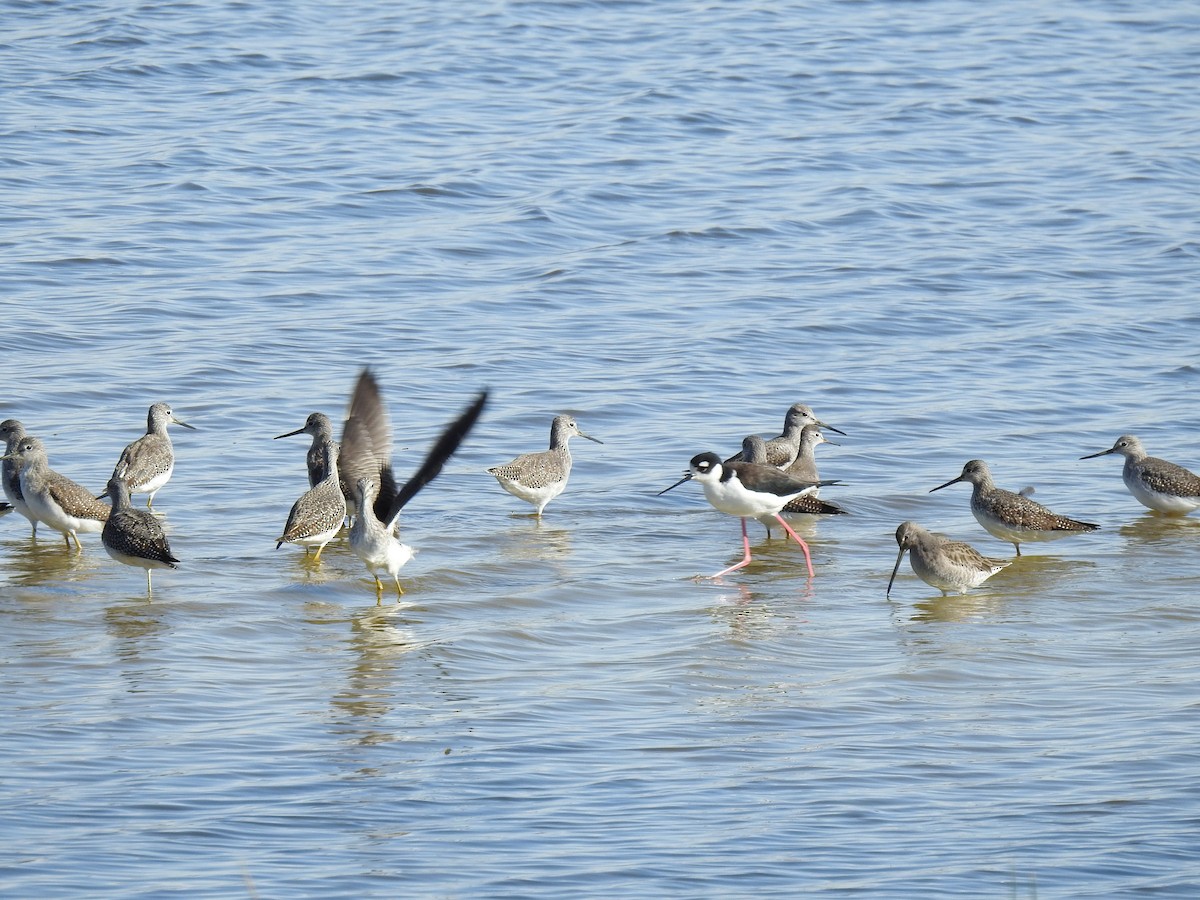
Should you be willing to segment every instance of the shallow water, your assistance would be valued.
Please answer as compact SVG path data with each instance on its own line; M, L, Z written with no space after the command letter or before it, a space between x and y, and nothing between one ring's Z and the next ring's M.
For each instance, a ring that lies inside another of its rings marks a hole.
M1193 896L1197 889L1196 705L1200 520L1152 517L1122 487L1118 459L1078 460L1132 431L1156 454L1196 469L1196 380L1196 14L1189 4L786 4L603 3L126 5L8 3L1 66L4 416L46 439L54 468L98 490L157 399L200 430L174 429L177 472L155 501L182 567L157 574L151 602L141 573L110 561L93 535L77 557L12 515L0 522L2 895L15 897L792 896L799 892L888 896ZM271 441L318 409L340 417L359 368L374 367L392 410L401 478L479 387L493 392L485 418L443 475L406 510L402 535L420 551L402 573L405 599L381 604L343 539L313 565L295 547L273 548L291 504L305 488L304 438ZM711 510L693 484L657 498L700 450L732 453L750 431L774 435L797 400L848 434L818 451L826 491L852 515L802 523L817 569L810 582L797 549L752 527L754 563L720 582L693 581L740 558L738 523ZM970 596L942 598L903 567L887 600L896 524L910 518L1002 557L1011 551L973 522L964 485L929 495L973 457L987 458L998 481L1103 530L1036 547ZM551 417L566 410L605 444L575 441L571 484L538 524L483 469L545 444Z

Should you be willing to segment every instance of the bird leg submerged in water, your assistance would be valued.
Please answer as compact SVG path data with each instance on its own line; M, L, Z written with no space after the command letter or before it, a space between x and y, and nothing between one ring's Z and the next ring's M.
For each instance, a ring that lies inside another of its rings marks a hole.
M707 500L718 510L742 518L744 556L742 561L710 577L715 578L744 567L751 558L744 520L748 517L774 516L804 552L809 578L815 575L808 546L778 513L789 501L835 481L809 481L793 477L774 467L736 461L723 463L715 453L701 453L691 459L689 469L679 481L658 493L663 494L688 480L695 479L701 483Z
M360 476L354 481L358 511L351 527L349 537L351 549L363 561L376 583L377 604L382 601L383 585L378 574L385 572L393 579L399 599L403 594L397 572L413 557L415 550L399 541L396 535L400 513L404 507L421 489L435 478L474 426L485 407L488 393L483 390L468 408L443 431L414 475L397 490L368 476ZM353 453L359 441L367 438L353 417L348 421L342 451Z

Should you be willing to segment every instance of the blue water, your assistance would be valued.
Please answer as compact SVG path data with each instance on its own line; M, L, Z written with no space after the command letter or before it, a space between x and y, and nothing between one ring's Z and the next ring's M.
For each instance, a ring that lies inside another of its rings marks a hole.
M1078 460L1131 431L1155 454L1199 470L1197 388L1200 15L1190 3L653 3L95 3L5 3L0 72L0 411L45 439L54 468L98 490L153 402L164 399L198 431L174 430L177 472L155 501L182 567L157 574L149 602L142 573L109 560L93 534L79 556L11 514L0 523L0 895L7 897L393 897L1196 896L1200 520L1152 517L1122 488L1116 459ZM405 599L376 606L372 582L342 539L315 564L274 541L305 482L303 438L272 441L317 409L339 419L359 369L375 369L393 417L401 478L479 387L493 392L486 416L444 474L406 509L402 536L420 552L401 574ZM754 563L716 583L692 580L740 559L738 522L711 510L694 484L657 498L700 450L734 453L745 433L775 434L795 401L848 434L818 451L827 496L852 514L803 524L817 571L810 582L797 548L752 527ZM1103 529L1038 547L969 596L942 598L903 566L887 600L897 523L911 518L998 557L1011 552L974 523L963 486L929 495L973 457L986 458L999 482ZM603 445L576 440L571 483L538 523L483 470L545 443L557 412L571 412Z

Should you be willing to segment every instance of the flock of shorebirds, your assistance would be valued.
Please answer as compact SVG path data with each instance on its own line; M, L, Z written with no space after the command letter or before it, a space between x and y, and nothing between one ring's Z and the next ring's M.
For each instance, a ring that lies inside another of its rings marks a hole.
M803 549L810 578L814 574L808 547L783 518L783 513L838 514L845 510L816 496L821 487L839 482L819 480L813 450L826 440L819 429L841 432L818 420L809 406L797 404L788 409L782 434L768 441L754 435L744 439L742 452L723 461L713 452L695 455L682 479L659 493L664 493L692 478L702 484L706 498L716 509L741 518L744 555L740 561L707 578L718 578L750 563L751 555L745 520L755 518L768 527L776 520ZM1021 543L1050 541L1099 529L1099 525L1060 515L1030 498L1031 487L1015 493L997 487L984 460L968 460L958 476L931 489L930 493L961 482L972 484L971 510L977 521L993 536L1012 544L1018 557ZM931 532L911 520L899 524L895 536L899 549L887 588L888 596L906 551L914 574L943 593L966 593L1011 564L1011 560L987 557L970 545ZM1200 507L1200 477L1179 465L1147 455L1138 437L1122 434L1111 448L1081 457L1085 460L1114 453L1124 456L1123 481L1141 504L1164 515L1185 515Z
M348 543L375 581L377 602L382 600L384 574L392 580L398 597L403 595L398 573L415 552L397 538L400 512L438 474L477 422L488 400L485 390L445 429L413 476L399 487L391 465L392 439L390 420L374 375L364 369L352 393L339 443L329 416L312 412L302 427L277 437L307 434L312 440L306 456L310 488L294 504L275 547L297 543L318 562L322 549L349 523ZM39 522L62 534L68 548L82 549L78 532L99 532L104 549L116 561L145 569L149 595L152 569L177 567L162 526L152 511L154 497L172 476L175 459L167 425L194 427L176 417L167 403L156 403L149 408L146 433L124 449L102 494L93 493L50 468L44 444L13 418L0 423L0 438L7 444L0 466L6 504L0 504L0 515L15 510L29 520L35 538ZM695 456L681 479L658 493L663 494L688 480L698 481L713 508L741 519L744 558L707 578L718 578L748 565L752 559L746 521L754 517L769 529L777 522L803 551L809 577L814 575L809 549L784 516L837 515L846 510L818 495L822 487L839 483L818 478L815 447L828 442L822 430L845 433L819 420L808 405L794 404L786 413L783 433L767 441L755 434L744 439L742 451L726 459L708 451ZM987 532L1013 545L1019 557L1021 543L1048 541L1099 529L1098 525L1060 515L1029 498L1030 488L1017 493L997 488L984 461L970 460L959 475L931 491L962 482L972 484L971 511ZM888 584L888 595L906 551L915 575L942 592L967 592L1011 564L1011 560L986 557L969 545L932 532L907 520L894 533L899 550ZM1167 515L1185 515L1200 507L1200 477L1181 466L1149 456L1136 436L1122 434L1111 448L1080 458L1087 459L1114 453L1124 456L1123 481L1144 506ZM487 470L506 491L534 506L536 516L565 489L572 465L568 441L574 436L603 443L582 431L572 416L558 415L552 422L549 448ZM148 494L146 511L132 505L132 495Z

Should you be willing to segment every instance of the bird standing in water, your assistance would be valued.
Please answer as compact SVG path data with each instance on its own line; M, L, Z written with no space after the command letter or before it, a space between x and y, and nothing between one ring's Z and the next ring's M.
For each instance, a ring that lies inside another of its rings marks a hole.
M105 492L101 496L108 496L112 502L111 512L101 532L102 544L110 557L126 565L141 567L146 571L148 596L152 593L151 571L156 568L176 568L179 562L170 549L163 527L154 514L137 508L132 505L128 486L122 478L115 475L110 479Z

